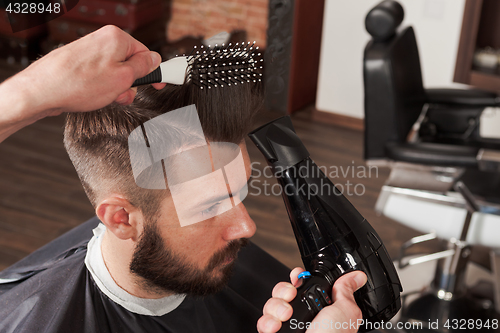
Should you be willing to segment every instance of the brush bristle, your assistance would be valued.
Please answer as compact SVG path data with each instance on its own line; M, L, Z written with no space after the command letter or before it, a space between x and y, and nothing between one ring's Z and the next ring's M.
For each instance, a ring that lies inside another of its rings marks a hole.
M248 43L238 43L234 46L230 44L219 46L204 48L203 46L198 50L195 48L188 57L189 68L187 78L191 82L201 89L223 88L245 83L261 81L262 74L260 69L262 68L259 58L261 55L258 51L258 47L254 47L255 43L251 45L249 41Z

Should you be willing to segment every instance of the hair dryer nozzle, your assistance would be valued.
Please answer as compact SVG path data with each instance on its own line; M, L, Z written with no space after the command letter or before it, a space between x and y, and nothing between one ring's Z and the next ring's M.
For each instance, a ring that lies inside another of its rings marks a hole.
M277 170L284 170L294 165L308 157L310 155L300 139L296 134L289 116L284 116L251 132L249 136L263 154L269 164Z

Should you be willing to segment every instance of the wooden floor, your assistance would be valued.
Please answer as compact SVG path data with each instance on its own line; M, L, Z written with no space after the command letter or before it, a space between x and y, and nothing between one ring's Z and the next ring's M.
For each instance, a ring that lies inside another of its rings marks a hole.
M93 209L86 197L71 163L65 152L62 142L63 115L44 119L19 131L0 144L0 271L67 231L93 216ZM264 196L264 181L268 181L268 187L275 183L273 179L256 177L249 187L249 194L244 202L257 225L258 229L253 241L291 268L302 264L295 241L281 197L274 195ZM293 117L294 126L317 164L321 166L342 168L365 166L362 156L362 132L313 122L308 111L304 110ZM379 169L378 174L368 178L356 178L351 174L332 179L337 184L345 185L348 179L352 187L357 184L358 193L364 188L364 194L360 196L347 196L376 229L385 243L390 253L394 258L401 243L418 233L384 217L377 216L373 209L379 191L388 175L388 169ZM265 162L256 148L249 142L249 153L254 164L255 174L265 166ZM280 115L267 112L261 114L256 120L255 126L274 119ZM262 193L258 195L259 188Z

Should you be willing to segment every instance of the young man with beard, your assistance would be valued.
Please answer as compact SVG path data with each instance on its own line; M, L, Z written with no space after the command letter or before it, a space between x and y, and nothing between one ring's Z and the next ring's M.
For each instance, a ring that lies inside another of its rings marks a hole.
M242 298L242 293L256 285L265 287L253 273L257 266L242 267L226 288L238 251L255 232L255 225L241 202L235 205L234 193L229 199L233 204L233 209L222 210L223 200L218 200L224 189L213 189L201 183L199 192L181 188L175 193L186 202L180 207L174 203L170 187L160 191L141 188L135 183L128 153L128 137L131 132L150 119L195 103L207 142L207 149L212 159L215 142L230 142L239 146L247 179L250 175L250 163L243 139L254 110L252 86L246 86L222 93L231 95L231 104L222 94L208 99L192 86L167 86L159 84L141 90L134 101L136 90L129 88L134 80L147 74L159 65L160 57L117 28L108 26L75 42L56 50L0 85L0 98L3 104L0 116L0 141L19 129L43 117L69 112L65 132L65 145L101 223L94 231L94 237L31 269L21 277L0 275L0 332L254 332L257 319L259 332L277 332L282 322L291 316L292 310L288 303L295 297L296 290L291 283L277 283L262 313L250 299ZM335 303L321 311L316 319L355 321L361 316L351 294L365 283L366 277L360 272L349 274L338 280L334 288ZM190 165L196 170L200 155L180 145L172 149L185 149L184 165L177 166L176 173L182 176L185 166ZM179 219L183 210L207 217L199 222L182 227ZM290 276L295 283L299 270L295 269Z

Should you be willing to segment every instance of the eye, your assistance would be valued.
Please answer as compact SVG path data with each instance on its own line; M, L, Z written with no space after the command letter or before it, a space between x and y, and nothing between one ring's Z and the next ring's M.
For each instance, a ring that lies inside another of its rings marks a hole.
M220 206L221 202L219 202L206 209L201 212L202 214L202 216L207 216L211 215L212 217L216 213L219 206Z

